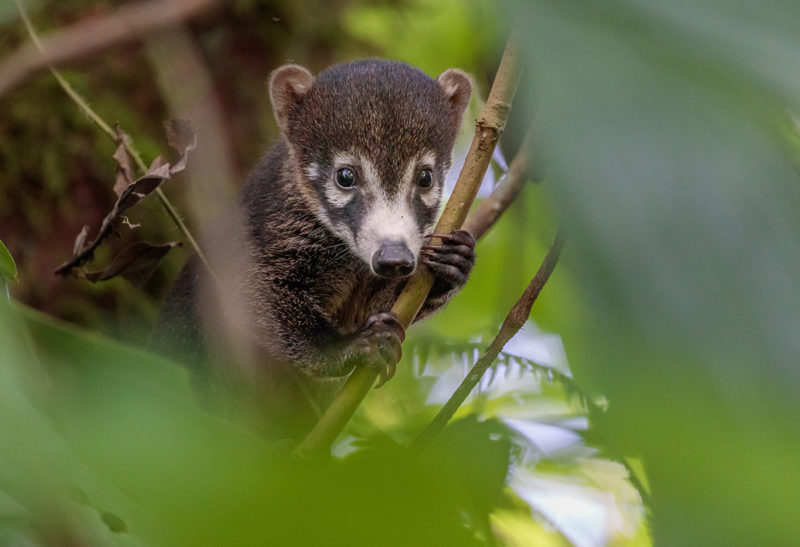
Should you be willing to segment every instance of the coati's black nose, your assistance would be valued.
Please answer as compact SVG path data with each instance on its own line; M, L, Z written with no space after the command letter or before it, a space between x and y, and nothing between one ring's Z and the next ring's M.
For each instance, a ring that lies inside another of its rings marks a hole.
M372 267L375 273L382 277L400 277L408 275L414 271L415 265L415 257L408 247L403 242L391 241L382 244L378 250L372 255Z

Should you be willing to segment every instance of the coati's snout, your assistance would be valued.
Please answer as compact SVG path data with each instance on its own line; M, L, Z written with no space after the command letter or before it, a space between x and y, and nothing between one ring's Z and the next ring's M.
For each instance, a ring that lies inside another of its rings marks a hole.
M396 241L387 241L381 245L372 257L371 266L374 273L381 277L401 277L410 275L414 271L416 264L416 260L414 255L404 242Z

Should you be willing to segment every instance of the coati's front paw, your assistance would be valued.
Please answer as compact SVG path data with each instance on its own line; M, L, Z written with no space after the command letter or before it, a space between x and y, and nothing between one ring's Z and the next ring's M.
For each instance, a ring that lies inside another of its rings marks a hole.
M436 237L442 240L442 245L427 245L422 247L420 262L426 265L442 288L442 293L458 289L465 283L475 263L475 238L465 230L457 230L449 234L431 234L425 237Z
M375 314L369 318L355 341L356 350L360 355L361 363L378 373L380 377L377 387L381 387L384 383L393 377L396 371L396 365L402 355L401 345L405 337L405 329L395 314L390 312Z

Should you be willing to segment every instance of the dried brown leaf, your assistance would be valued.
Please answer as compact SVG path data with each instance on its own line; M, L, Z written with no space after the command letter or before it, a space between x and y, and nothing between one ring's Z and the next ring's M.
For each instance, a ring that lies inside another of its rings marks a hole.
M164 157L158 154L153 160L148 168L147 172L149 173L154 171L158 168L168 163Z
M196 132L189 119L174 119L164 123L169 145L179 153L180 157L175 164L171 164L161 156L155 158L144 175L122 187L118 194L118 198L112 209L104 219L97 236L88 245L84 245L89 227L84 227L76 240L71 259L58 267L54 272L60 275L75 274L93 281L99 281L112 277L118 273L105 277L107 270L119 262L116 258L106 270L85 274L76 274L75 270L92 259L95 251L102 242L113 230L114 226L124 218L122 214L153 192L166 180L170 179L171 175L185 169L189 152L196 148L197 140ZM118 177L115 192L121 185L119 176L127 177L125 165L130 166L130 158L124 146L129 143L129 136L117 127L118 148L114 155L118 163ZM124 250L118 257L123 256ZM147 253L156 253L152 250Z
M177 173L184 170L186 167L189 152L195 149L197 145L197 136L196 131L189 119L183 118L176 118L163 123L165 128L169 145L177 151L180 157L178 161L171 167L171 173Z
M117 125L115 125L115 140L118 145L116 150L112 157L117 162L117 166L115 182L113 190L119 197L127 187L134 182L135 172L130 156L127 151L126 147L130 146L131 140L129 136Z
M155 190L166 180L170 178L170 163L164 163L161 165L148 171L148 173L138 179L128 186L120 196L112 211L109 216L113 215L114 219L120 214L138 203L145 197Z
M126 247L112 259L111 263L102 271L84 273L82 277L92 282L104 281L120 275L135 284L141 283L150 277L162 258L172 249L182 244L178 242L170 242L163 244L155 245L145 242L136 242Z
M88 235L89 227L88 225L84 225L78 235L77 235L74 243L73 254L76 255L80 254L84 250L85 240Z

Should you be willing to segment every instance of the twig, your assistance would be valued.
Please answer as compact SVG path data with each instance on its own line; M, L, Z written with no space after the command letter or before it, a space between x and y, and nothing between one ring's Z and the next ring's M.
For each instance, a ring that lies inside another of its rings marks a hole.
M109 47L119 43L135 40L141 36L175 24L192 17L220 3L221 0L151 0L121 7L108 16L83 20L68 27L45 35L40 41L44 47L28 44L21 46L0 65L0 97L23 82L26 78L42 69L55 66Z
M419 449L426 447L445 426L478 383L485 372L489 368L505 345L520 329L528 319L533 305L556 265L564 245L565 237L562 229L556 235L552 244L541 266L520 298L514 305L503 323L499 332L489 346L477 361L455 392L440 410L433 420L417 439L413 446Z
M474 200L492 157L494 149L505 127L512 100L519 80L521 64L516 42L512 35L508 42L486 103L480 116L476 121L475 135L454 189L434 230L435 233L449 233L461 227ZM404 288L392 310L406 327L413 321L423 304L434 282L433 277L428 270L421 267Z
M529 130L524 139L517 153L505 174L489 196L480 202L467 218L462 227L476 239L480 239L495 223L502 214L516 198L528 179L530 160L531 130Z
M476 123L475 134L459 178L435 229L435 233L451 233L463 224L491 159L495 147L504 128L521 73L521 63L517 42L512 35L508 41L487 101ZM357 367L313 429L295 449L295 454L300 457L311 457L329 448L356 410L377 379L377 374L364 367ZM419 268L406 285L392 309L404 326L409 326L421 308L433 284L433 276L424 268Z
M134 160L142 174L147 173L147 166L131 142L125 139L121 139L109 124L105 122L71 86L55 68L45 61L49 69L64 91L93 122L111 139L118 145L122 143L128 153ZM168 215L187 241L192 247L213 277L216 277L209 263L201 249L173 206L159 187L155 192L165 209ZM17 7L33 43L46 59L47 55L37 34L20 0L15 0Z

